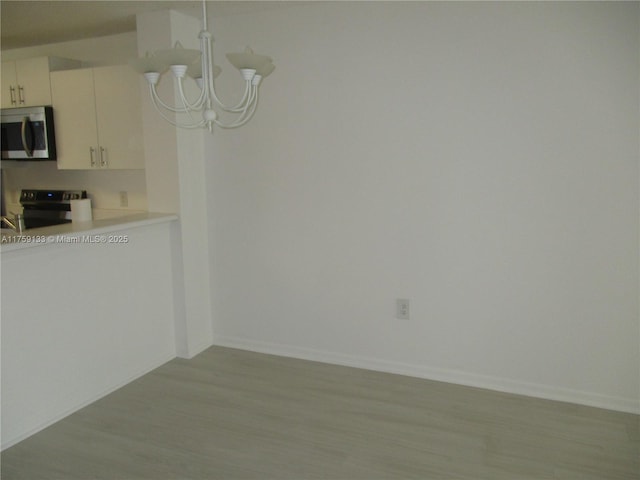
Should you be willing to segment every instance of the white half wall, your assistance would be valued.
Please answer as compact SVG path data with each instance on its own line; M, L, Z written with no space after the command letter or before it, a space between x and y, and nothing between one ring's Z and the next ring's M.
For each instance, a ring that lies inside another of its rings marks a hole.
M176 356L174 331L171 228L173 222L113 230L113 236L126 239L125 243L54 243L2 253L1 362L2 421L1 426L2 450L10 446L170 360Z
M273 56L276 70L263 84L260 107L252 123L236 131L219 131L206 140L207 173L215 343L382 369L640 413L639 240L639 4L635 2L307 2L280 9L214 19L216 50L223 72L218 82L223 95L239 78L221 54L245 47ZM395 320L395 298L411 299L411 320Z

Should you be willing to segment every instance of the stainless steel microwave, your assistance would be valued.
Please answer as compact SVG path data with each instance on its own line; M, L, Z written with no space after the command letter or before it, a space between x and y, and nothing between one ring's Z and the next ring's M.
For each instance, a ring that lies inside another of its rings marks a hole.
M55 134L52 107L48 106L2 109L1 114L1 134L0 138L1 148L1 159L6 160L56 160Z

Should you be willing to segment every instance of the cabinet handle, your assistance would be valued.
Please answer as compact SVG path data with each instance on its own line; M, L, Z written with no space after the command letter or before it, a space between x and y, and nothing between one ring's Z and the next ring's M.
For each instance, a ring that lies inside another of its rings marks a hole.
M11 85L9 88L10 90L10 100L12 105L16 105L16 91L15 87Z
M25 104L24 87L20 85L18 87L18 95L20 104Z
M100 166L103 167L107 167L108 163L107 159L107 155L106 148L101 146L100 149Z
M89 149L90 157L90 161L91 167L96 167L97 165L95 157L95 149L94 147L90 147Z

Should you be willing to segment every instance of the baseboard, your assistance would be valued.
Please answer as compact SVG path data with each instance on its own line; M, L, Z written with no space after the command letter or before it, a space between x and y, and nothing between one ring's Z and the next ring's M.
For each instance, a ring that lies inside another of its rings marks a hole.
M213 345L208 338L205 342L199 342L196 344L189 347L187 352L181 351L183 350L178 349L177 354L177 358L189 359L193 358L204 351L209 348Z
M311 349L288 345L263 342L239 337L219 336L214 339L214 345L240 349L263 353L378 371L403 375L503 392L600 408L635 414L640 414L640 402L636 399L613 397L590 392L586 392L533 383L515 381L497 377L481 375L455 370L441 369L339 353L335 352Z
M97 394L92 396L85 400L76 404L60 413L55 415L34 427L8 440L2 439L2 443L0 447L0 452L18 443L83 408L111 393L121 388L127 384L137 379L161 366L176 357L172 354L170 355L164 355L123 380L114 384Z

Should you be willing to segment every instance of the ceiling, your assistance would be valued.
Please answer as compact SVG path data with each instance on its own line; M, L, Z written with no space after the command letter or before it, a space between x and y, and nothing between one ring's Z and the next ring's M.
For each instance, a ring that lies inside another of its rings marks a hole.
M115 34L135 30L135 15L139 12L169 9L178 9L197 16L201 16L202 5L200 1L186 0L139 0L135 1L123 0L49 0L45 1L25 0L0 0L0 46L3 50ZM249 1L236 1L207 2L208 11L216 16L253 11L257 9L273 8L273 2ZM287 2L274 2L281 4Z

